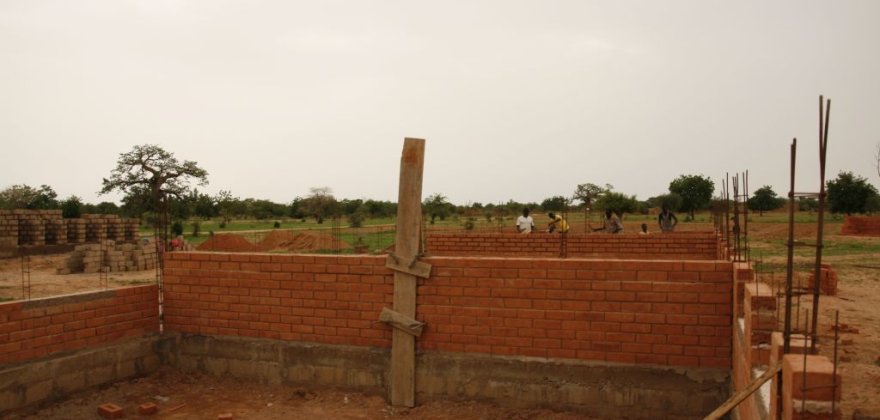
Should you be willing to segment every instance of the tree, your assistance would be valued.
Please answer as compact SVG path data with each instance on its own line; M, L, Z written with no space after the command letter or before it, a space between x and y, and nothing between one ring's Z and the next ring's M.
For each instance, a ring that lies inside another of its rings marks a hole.
M669 191L680 195L682 199L682 205L681 209L689 213L691 219L693 219L695 211L706 208L709 204L715 187L710 178L699 175L681 175L670 183Z
M74 195L72 195L61 202L62 218L77 218L81 217L83 204L80 198Z
M540 206L545 211L561 211L565 210L569 203L569 199L563 196L554 196L543 200Z
M661 208L665 207L669 210L674 212L678 211L681 207L683 201L681 196L675 193L669 193L653 197L647 200L649 205L653 207Z
M193 201L195 215L204 219L209 219L218 215L218 211L214 200L210 195L199 193L196 189L194 203Z
M238 198L234 197L229 190L220 190L217 195L212 198L218 211L222 218L222 224L225 226L230 220L234 212Z
M147 191L154 209L157 209L159 214L168 214L168 197L181 197L189 191L189 183L192 178L200 185L207 185L207 171L199 167L195 161L188 161L179 162L173 155L156 145L137 145L129 152L120 154L116 168L111 171L110 177L102 179L102 188L99 194L105 194L117 190L127 194L136 191ZM163 217L158 217L158 227L163 240L167 241L167 220Z
M588 208L592 205L593 201L605 192L613 189L613 185L606 184L604 188L591 183L578 184L575 191L573 194L573 198L581 201L584 206Z
M847 214L858 213L863 213L868 210L866 205L871 197L878 195L878 191L874 186L870 184L866 178L854 175L852 172L840 172L836 179L827 181L826 187L829 209L832 213L843 213Z
M447 199L443 194L436 193L426 198L423 203L423 213L430 217L430 224L434 224L437 217L443 220L450 214L453 207L453 205L447 201Z
M774 192L770 186L764 186L753 192L753 197L748 200L748 208L754 211L758 211L760 216L763 216L763 212L777 209L786 203L786 200L778 198L776 192Z
M43 185L38 189L23 184L21 185L13 185L0 192L0 208L11 209L55 209L59 207L59 203L57 200L57 193L49 186Z
M328 187L314 187L310 189L311 194L301 202L303 213L313 216L319 224L323 223L324 217L336 215L337 211L337 200L332 194L332 190Z
M639 203L635 196L628 196L622 193L611 191L605 191L596 201L595 205L600 210L611 210L616 212L621 215L624 213L636 213L639 209Z
M798 211L807 211L812 213L818 209L818 200L814 198L808 197L798 197L797 204L798 202Z

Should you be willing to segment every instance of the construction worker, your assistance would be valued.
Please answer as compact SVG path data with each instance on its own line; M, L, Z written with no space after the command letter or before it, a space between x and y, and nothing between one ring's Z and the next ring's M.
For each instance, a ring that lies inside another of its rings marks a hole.
M567 222L561 216L551 212L547 216L552 220L548 225L548 232L552 233L554 232L565 233L569 231L569 226Z

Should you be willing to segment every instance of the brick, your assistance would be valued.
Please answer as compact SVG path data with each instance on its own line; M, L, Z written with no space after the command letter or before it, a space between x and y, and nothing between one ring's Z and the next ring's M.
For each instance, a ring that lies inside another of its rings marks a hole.
M105 418L112 419L120 418L124 417L124 409L116 404L110 403L105 403L98 406L97 411L98 415Z
M158 406L154 403L148 402L139 405L137 410L139 415L152 415L158 413Z

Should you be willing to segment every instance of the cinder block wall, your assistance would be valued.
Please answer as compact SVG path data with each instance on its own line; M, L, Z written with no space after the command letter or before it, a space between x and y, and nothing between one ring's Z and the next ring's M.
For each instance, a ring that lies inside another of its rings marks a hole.
M418 343L420 349L518 356L534 356L641 364L730 368L732 263L711 261L637 261L552 259L434 257L425 260L433 265L432 277L419 281L417 317L428 324ZM376 322L382 307L392 307L392 272L384 266L385 256L322 256L177 252L166 254L165 329L172 332L263 338L361 346L390 347L390 327Z
M569 233L566 238L567 256L574 257L644 259L710 260L720 259L717 235L712 232L683 232L675 233L642 235L634 234L587 234ZM537 233L526 235L515 233L473 233L461 232L439 233L429 232L426 237L426 250L430 255L443 256L511 256L534 257L558 257L560 253L560 234Z
M138 337L150 333L158 332L158 289L156 285L149 285L23 301L15 301L0 304L0 365L26 361L50 355L104 345L126 337Z

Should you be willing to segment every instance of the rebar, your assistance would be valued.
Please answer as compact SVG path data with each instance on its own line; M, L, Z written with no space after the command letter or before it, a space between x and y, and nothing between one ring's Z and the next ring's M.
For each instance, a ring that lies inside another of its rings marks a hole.
M819 102L819 110L820 114L819 123L819 152L820 174L820 185L818 201L818 214L816 247L814 271L813 298L813 323L811 331L812 340L811 345L814 351L817 343L818 312L819 308L820 280L822 257L823 242L825 191L825 173L826 163L827 141L830 113L831 101L827 99L827 106L823 111L823 96L820 95Z
M28 255L21 255L21 267L22 289L22 300L31 300L31 295L30 256Z
M787 354L790 352L792 295L793 263L794 221L794 206L789 206L789 226L787 248L786 281L785 312L785 318L783 334L784 338L784 344L783 353ZM794 200L795 184L796 151L798 139L794 138L790 147L790 185L789 200Z

